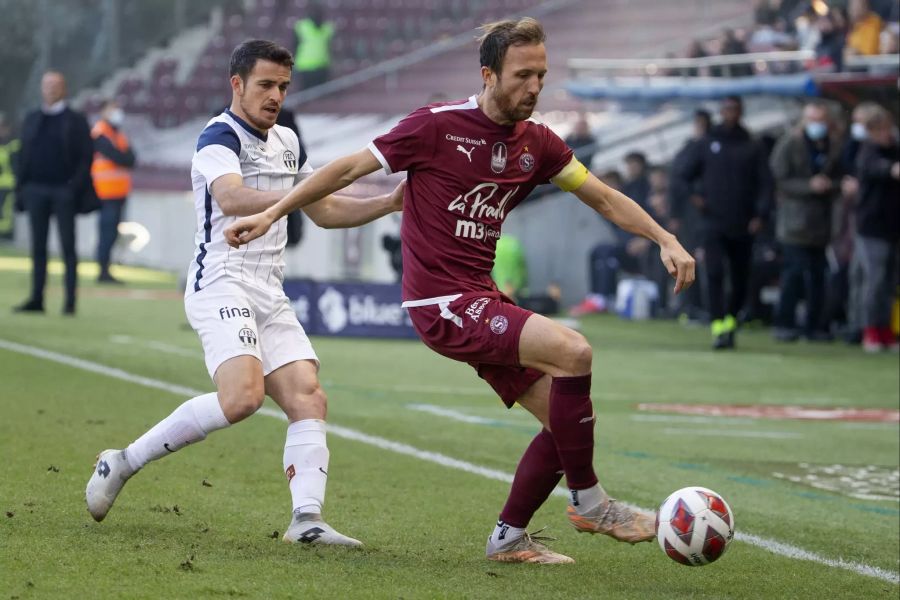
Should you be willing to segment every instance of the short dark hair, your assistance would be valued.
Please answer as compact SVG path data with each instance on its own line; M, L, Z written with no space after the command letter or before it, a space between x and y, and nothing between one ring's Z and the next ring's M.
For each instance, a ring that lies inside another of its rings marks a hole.
M641 152L637 151L632 151L627 153L624 158L625 162L639 162L645 169L647 166L647 159L645 154Z
M732 102L736 104L741 108L743 108L743 101L741 97L737 95L727 95L722 98L722 102Z
M495 73L500 74L505 56L509 47L517 45L536 45L545 42L545 35L541 23L535 19L528 17L524 17L517 20L507 20L484 24L478 28L482 33L478 39L480 43L480 66L489 68Z
M707 125L711 124L712 116L710 112L704 109L697 109L694 113L694 119L701 119L706 122Z
M289 68L294 64L292 54L286 49L273 42L266 40L248 40L236 46L231 55L229 76L239 75L244 82L258 60L264 60L273 62Z

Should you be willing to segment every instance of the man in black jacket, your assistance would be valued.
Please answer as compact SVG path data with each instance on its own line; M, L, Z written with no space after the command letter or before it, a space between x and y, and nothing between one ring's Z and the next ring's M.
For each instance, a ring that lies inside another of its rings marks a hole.
M47 241L51 214L55 215L65 264L65 301L63 313L69 315L75 314L77 257L75 243L75 217L85 196L93 197L90 170L93 152L93 146L88 123L82 115L69 108L66 101L66 83L63 74L49 70L41 80L42 107L28 114L22 129L22 143L17 166L17 199L29 214L33 267L31 296L26 302L14 309L19 312L43 312L47 262Z
M704 140L692 146L677 169L683 185L703 192L690 197L701 216L701 237L707 269L709 307L714 349L733 348L735 344L736 316L745 299L752 255L753 237L762 227L771 203L771 178L764 149L741 124L743 106L740 97L725 97L720 107L721 123L713 128ZM726 261L729 269L731 288L727 306L725 296L725 269Z
M898 341L890 327L891 306L896 283L897 260L900 249L900 147L890 113L883 108L879 107L866 117L865 123L867 138L861 146L857 159L857 175L859 182L859 197L856 209L857 230L854 250L863 272L862 298L863 306L863 347L866 352L875 352L885 349L897 351Z

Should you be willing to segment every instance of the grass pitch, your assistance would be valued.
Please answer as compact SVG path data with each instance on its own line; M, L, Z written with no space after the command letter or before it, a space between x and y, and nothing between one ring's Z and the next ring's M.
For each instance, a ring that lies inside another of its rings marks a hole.
M367 543L363 550L287 546L279 540L289 520L289 495L280 464L286 424L263 413L148 467L128 484L105 522L94 523L85 510L83 492L97 451L127 444L184 400L185 396L11 350L13 343L75 357L130 374L201 391L212 391L195 334L186 325L175 278L129 270L127 288L98 288L85 281L76 319L61 317L61 290L50 288L47 316L12 315L7 308L26 297L28 274L19 258L0 257L0 411L0 598L606 598L897 598L900 537L897 472L900 443L897 423L821 422L679 415L636 410L638 403L755 404L898 409L897 356L867 356L847 346L774 345L764 332L743 332L737 353L708 352L706 331L666 322L624 323L613 317L587 318L582 329L595 347L594 398L598 416L596 463L602 482L613 495L645 507L657 506L673 489L700 484L720 492L732 505L738 532L752 535L755 544L736 539L720 562L700 569L683 567L666 558L655 544L629 545L573 532L564 519L565 499L553 496L531 522L559 538L552 548L576 558L577 565L550 567L494 564L483 560L484 542L508 492L508 484L370 443L330 434L331 466L325 515L331 525ZM331 424L510 475L537 427L524 410L506 410L469 368L435 355L419 342L314 339L322 364L321 378L330 398Z

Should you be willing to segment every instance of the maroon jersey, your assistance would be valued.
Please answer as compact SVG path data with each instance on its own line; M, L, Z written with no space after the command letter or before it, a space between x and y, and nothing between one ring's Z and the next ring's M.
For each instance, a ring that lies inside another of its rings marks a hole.
M506 216L538 185L557 175L572 159L572 150L546 126L532 121L522 121L510 126L497 125L483 113L472 95L467 101L430 105L417 110L398 123L390 132L375 139L369 146L388 174L407 170L408 178L401 230L403 266L402 288L404 301L423 300L496 289L491 277L497 240Z

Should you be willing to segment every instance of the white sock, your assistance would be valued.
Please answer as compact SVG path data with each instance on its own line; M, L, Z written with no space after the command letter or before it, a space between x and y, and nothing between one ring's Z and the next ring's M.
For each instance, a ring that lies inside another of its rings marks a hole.
M321 514L325 493L330 454L326 444L326 430L324 421L315 419L307 419L291 423L288 427L283 460L283 465L289 484L294 512Z
M574 490L570 489L570 504L575 508L577 513L583 514L595 508L607 500L608 496L602 487L599 483L590 488L579 490Z
M489 542L492 547L496 549L506 546L514 542L523 536L525 532L525 528L518 528L510 525L501 520L498 520L494 530L489 538Z
M191 399L183 403L169 415L127 447L126 457L129 464L136 472L148 462L158 459L176 451L191 443L202 441L210 433L230 425L222 410L216 393L209 393Z

